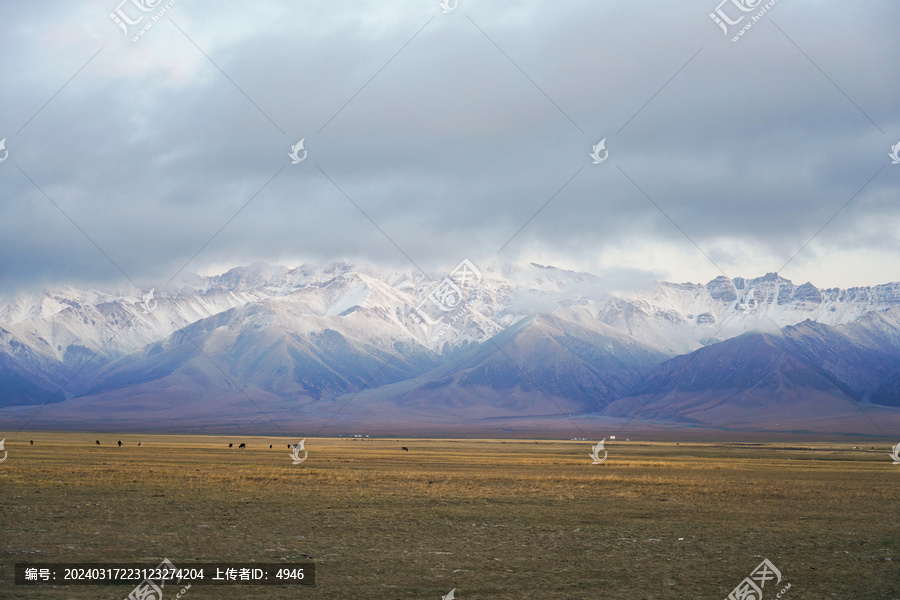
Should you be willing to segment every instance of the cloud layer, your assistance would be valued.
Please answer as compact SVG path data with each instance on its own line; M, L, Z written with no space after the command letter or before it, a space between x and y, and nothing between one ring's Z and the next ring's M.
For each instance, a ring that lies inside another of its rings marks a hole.
M777 3L735 44L708 18L716 3L696 0L657 6L620 2L478 2L463 0L448 14L435 2L223 3L179 0L135 43L111 19L115 1L5 6L0 32L0 131L10 155L0 166L0 293L59 283L162 284L178 272L264 260L289 263L346 259L428 269L457 264L465 256L532 260L602 273L643 283L649 272L677 280L705 281L719 274L753 276L783 268L784 276L825 286L865 285L900 279L900 169L887 155L900 138L900 82L889 58L900 55L900 42L890 24L900 22L900 5L882 0L863 10L843 2ZM120 10L144 24L165 5L143 14L130 0ZM588 152L605 137L610 159L594 166ZM308 159L293 166L287 152L303 137ZM740 15L730 1L721 9Z

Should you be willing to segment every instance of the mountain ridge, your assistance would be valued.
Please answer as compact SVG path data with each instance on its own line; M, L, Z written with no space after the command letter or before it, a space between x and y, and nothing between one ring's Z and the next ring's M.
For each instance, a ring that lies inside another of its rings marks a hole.
M900 406L895 396L900 365L900 282L845 290L794 284L774 273L751 279L717 277L706 284L661 282L628 295L607 293L599 276L532 263L489 264L480 271L469 262L461 276L382 270L338 262L323 266L281 267L258 263L213 276L195 276L170 289L108 291L68 287L19 297L0 306L0 407L43 404L50 394L56 404L42 410L49 418L75 399L101 413L137 410L128 398L140 398L143 408L175 398L199 417L220 415L222 422L238 418L215 409L216 397L247 400L324 418L347 397L359 398L354 410L377 419L375 408L396 415L413 406L426 417L445 422L448 406L462 419L550 418L554 413L672 421L726 427L730 420L763 427L767 422L746 412L774 406L782 413L843 415L849 405ZM16 413L0 409L0 420ZM684 373L700 372L687 381Z

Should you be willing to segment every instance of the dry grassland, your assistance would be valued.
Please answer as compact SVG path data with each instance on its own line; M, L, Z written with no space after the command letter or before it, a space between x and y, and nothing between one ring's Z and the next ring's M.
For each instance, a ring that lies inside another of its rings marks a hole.
M0 598L123 599L130 587L14 587L12 564L27 561L159 562L164 556L176 564L187 561L299 561L308 554L316 564L316 587L192 587L183 598L438 600L455 587L457 599L722 599L766 557L782 570L784 580L778 589L767 586L765 600L791 582L784 599L900 600L900 466L891 465L887 443L855 449L853 444L680 444L657 442L607 442L608 461L591 466L588 442L463 440L307 439L308 459L303 465L292 466L287 445L299 440L260 438L34 433L7 438L8 458L0 467Z

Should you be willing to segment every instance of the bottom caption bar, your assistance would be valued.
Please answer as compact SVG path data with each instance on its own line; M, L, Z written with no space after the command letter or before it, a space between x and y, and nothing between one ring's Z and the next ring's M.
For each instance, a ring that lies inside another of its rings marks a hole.
M15 563L15 585L110 585L135 586L135 598L147 597L146 593L161 591L164 586L203 585L315 585L315 563L183 563L177 566L166 558L156 566L137 563Z

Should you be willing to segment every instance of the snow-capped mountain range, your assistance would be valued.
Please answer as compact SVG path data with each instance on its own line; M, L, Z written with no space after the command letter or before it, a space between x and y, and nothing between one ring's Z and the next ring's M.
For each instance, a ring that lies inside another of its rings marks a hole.
M795 423L819 416L835 431L870 409L893 424L900 388L900 283L849 289L820 289L807 282L799 286L773 273L753 279L719 277L705 284L663 282L628 294L609 294L601 277L536 264L464 263L447 273L394 272L344 263L288 269L259 263L163 289L96 290L67 287L0 300L0 408L0 421L24 418L29 406L40 404L41 423L90 425L90 419L122 417L132 423L176 409L187 418L212 424L235 421L248 402L261 410L311 420L337 414L376 421L395 418L467 423L576 414L726 426L767 427L763 404L785 416L776 422ZM351 411L336 410L353 397Z

